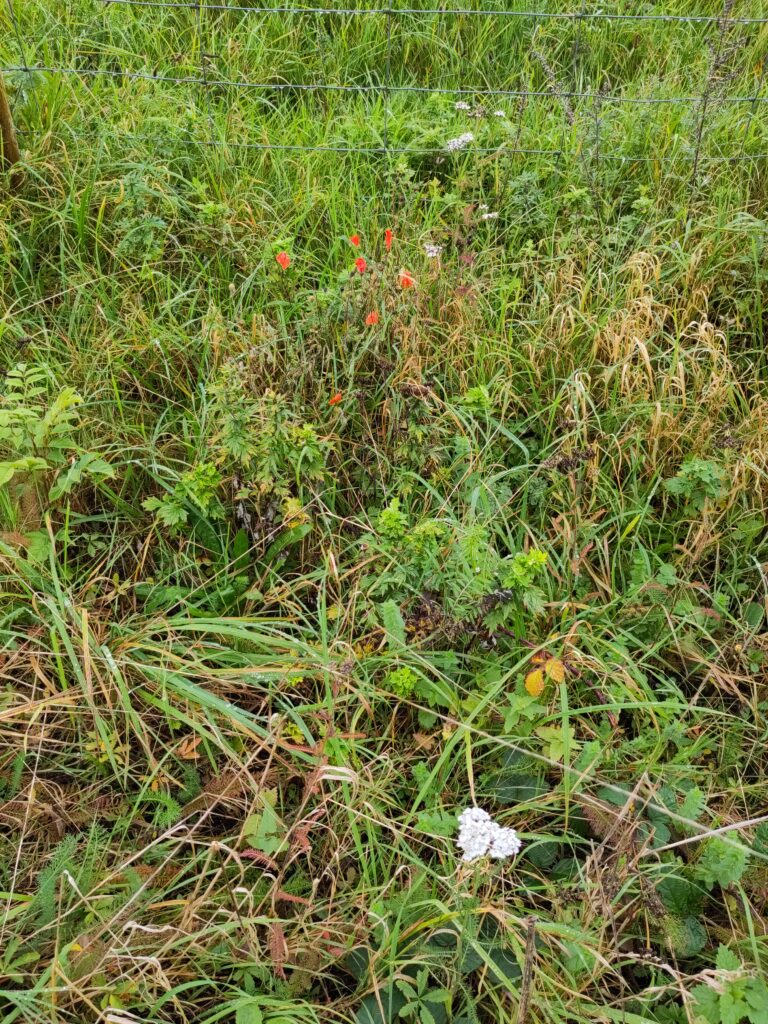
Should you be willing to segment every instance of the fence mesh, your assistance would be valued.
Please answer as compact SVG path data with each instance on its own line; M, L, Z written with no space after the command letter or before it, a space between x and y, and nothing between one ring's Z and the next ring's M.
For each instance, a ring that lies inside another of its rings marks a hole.
M259 151L321 152L383 158L386 164L399 157L444 160L500 154L579 160L596 183L608 165L646 163L688 174L694 187L709 163L763 161L768 155L768 18L761 3L690 4L680 0L676 10L582 3L578 9L501 7L491 2L476 6L399 5L320 7L170 0L71 0L67 3L6 1L8 26L2 50L3 73L15 89L17 109L36 105L36 117L20 110L18 129L29 149L39 134L96 130L106 108L128 135L154 140L171 137L188 145ZM77 123L56 123L61 89L73 90L82 116ZM152 88L167 91L161 115L148 109ZM118 105L128 111L115 119Z

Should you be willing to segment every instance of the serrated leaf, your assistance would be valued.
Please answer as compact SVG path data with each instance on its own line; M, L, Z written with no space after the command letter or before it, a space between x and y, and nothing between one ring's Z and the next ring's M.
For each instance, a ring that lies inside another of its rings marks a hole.
M253 848L269 855L273 855L281 849L285 841L285 828L275 811L276 795L275 791L266 791L260 795L262 808L260 812L249 815L244 824L243 831L246 838Z
M262 1024L263 1020L263 1015L259 1005L256 1001L251 1001L246 1003L241 1003L236 1010L235 1024Z
M456 815L450 812L437 809L432 811L425 811L420 813L417 819L416 827L417 831L437 836L450 837L456 832L458 827Z
M749 851L744 847L737 845L732 840L727 842L718 838L713 838L706 841L702 855L694 868L696 874L708 888L712 889L716 883L724 888L731 884L740 880L747 866Z
M417 719L419 724L422 729L432 729L438 720L437 714L421 707L417 714Z
M557 842L551 841L541 842L529 846L526 851L527 857L535 866L544 869L550 868L557 858L560 850L560 846Z
M106 462L94 453L86 452L69 467L65 473L59 475L49 492L49 498L52 502L69 493L82 481L83 477L114 478L115 474L113 468Z
M720 1024L720 1010L718 993L708 985L702 984L694 986L691 991L694 1001L694 1007L697 1015L702 1017L711 1024Z
M387 600L378 606L379 617L388 637L390 647L403 648L406 644L406 630L404 621L399 607L394 600Z
M30 533L27 538L28 542L27 549L27 557L29 561L37 564L41 564L47 562L51 551L52 545L51 537L47 531L41 529Z
M749 1009L740 992L734 990L733 986L728 985L720 997L720 1012L721 1024L739 1024L747 1014Z
M546 752L550 760L559 761L563 760L566 750L573 752L581 747L581 743L575 739L575 731L572 725L566 724L562 726L544 726L536 730L535 734L547 743Z
M663 929L668 943L672 950L680 957L690 957L695 955L703 949L707 942L707 931L697 918L691 916L682 918L669 915L663 919Z
M543 669L537 668L527 674L525 678L525 689L531 697L536 698L540 696L544 689L545 681Z
M364 998L355 1015L356 1024L391 1024L398 1019L399 1013L406 1003L404 996L392 986L379 990L377 994L372 993Z
M691 822L695 822L699 820L706 806L706 798L704 794L698 787L695 787L687 792L683 801L678 810L679 815Z
M49 468L48 464L44 459L35 457L29 457L10 461L0 462L0 485L7 483L18 473L41 471Z
M729 971L735 971L741 969L742 963L736 954L726 946L721 943L718 948L716 959L716 966L718 970Z
M565 664L559 659L554 657L547 660L545 667L546 675L551 679L558 684L563 683L565 679L566 673Z
M746 1014L752 1024L764 1024L768 1019L768 986L763 978L750 978L746 984L745 989L745 996L749 1009Z
M701 912L704 896L699 886L685 878L677 875L671 875L661 880L656 887L658 893L666 910L679 917L696 916Z

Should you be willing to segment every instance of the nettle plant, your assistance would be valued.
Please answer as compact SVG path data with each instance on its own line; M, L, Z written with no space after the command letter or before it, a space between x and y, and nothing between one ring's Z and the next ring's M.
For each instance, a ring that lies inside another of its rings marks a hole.
M697 458L690 458L683 463L675 476L664 482L668 492L683 502L687 512L702 512L707 505L723 500L728 493L727 482L727 474L724 466L719 462Z
M19 363L7 373L0 403L0 486L8 486L12 513L17 525L26 530L37 530L40 526L44 512L69 495L82 481L114 477L113 468L93 452L82 450L77 439L80 423L78 408L83 400L71 387L65 387L49 400L46 376L42 370Z
M210 521L225 518L225 507L219 497L222 486L228 479L235 482L234 497L239 507L252 506L258 514L269 504L282 507L286 519L295 518L297 509L310 501L325 476L330 443L320 437L314 425L297 420L285 397L270 390L256 396L252 394L245 376L238 364L231 362L224 365L212 387L212 415L215 431L207 446L206 457L179 478L163 497L151 497L144 501L144 508L155 513L158 521L176 532L201 515Z
M547 563L547 554L537 549L502 557L497 551L489 528L481 523L460 523L446 519L425 518L414 523L402 509L398 498L393 498L374 519L374 531L362 541L382 555L376 564L377 575L363 582L370 599L405 604L416 595L430 594L440 603L443 613L455 624L474 623L479 617L487 629L494 630L511 625L523 632L526 618L542 613L544 605L544 595L539 582Z

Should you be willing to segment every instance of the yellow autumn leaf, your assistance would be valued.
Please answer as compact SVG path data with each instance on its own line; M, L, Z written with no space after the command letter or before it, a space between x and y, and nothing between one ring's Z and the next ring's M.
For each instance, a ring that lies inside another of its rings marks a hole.
M566 673L565 664L559 659L555 658L551 658L546 662L545 669L547 676L558 684L564 682Z
M545 681L544 672L539 667L526 675L525 680L525 688L529 695L535 698L541 695L544 688Z

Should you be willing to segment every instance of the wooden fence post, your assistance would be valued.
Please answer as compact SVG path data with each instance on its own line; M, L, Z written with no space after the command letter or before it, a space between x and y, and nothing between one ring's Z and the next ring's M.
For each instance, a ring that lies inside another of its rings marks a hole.
M17 141L10 107L2 75L0 75L0 153L2 167L11 167L20 161L21 156ZM11 172L10 182L12 189L19 183L19 174Z

